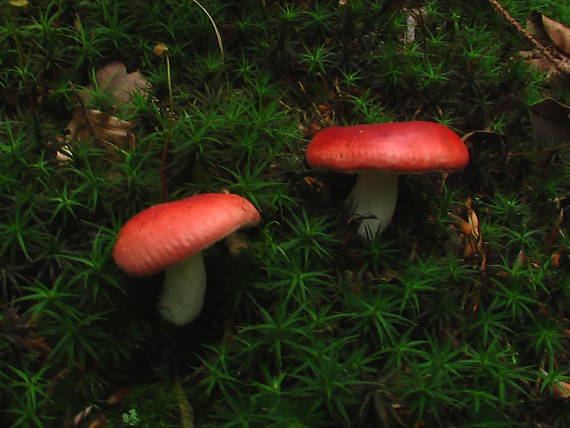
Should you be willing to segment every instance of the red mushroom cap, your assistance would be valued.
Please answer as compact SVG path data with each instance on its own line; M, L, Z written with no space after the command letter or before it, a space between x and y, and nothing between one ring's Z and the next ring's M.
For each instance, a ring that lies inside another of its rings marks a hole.
M467 165L469 158L468 150L459 136L447 127L434 122L411 121L404 122L358 125L342 127L329 127L318 133L309 144L306 155L309 164L313 167L335 170L340 172L381 171L400 173L418 173L432 171L451 171L463 169Z
M137 214L126 223L121 230L113 250L113 257L118 266L133 276L143 276L155 274L203 250L241 227L249 227L258 224L261 220L259 212L249 201L237 195L206 193L171 202L155 205Z

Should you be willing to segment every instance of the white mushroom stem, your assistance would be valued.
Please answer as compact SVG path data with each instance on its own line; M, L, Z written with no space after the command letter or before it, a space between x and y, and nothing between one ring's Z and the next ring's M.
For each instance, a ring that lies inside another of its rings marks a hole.
M203 305L206 286L206 273L202 253L200 252L166 269L163 290L158 306L159 312L164 319L176 325L180 326L188 323L195 319L199 314Z
M390 222L394 212L397 200L398 186L398 174L382 172L360 172L352 190L345 202L345 209L360 220L362 220L358 229L358 234L365 239L370 239L382 233Z

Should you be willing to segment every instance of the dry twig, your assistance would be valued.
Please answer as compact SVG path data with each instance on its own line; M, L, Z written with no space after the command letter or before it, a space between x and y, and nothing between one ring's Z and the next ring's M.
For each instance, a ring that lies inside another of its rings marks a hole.
M498 0L488 0L494 7L500 15L501 15L527 39L528 39L543 56L554 65L556 69L568 77L570 77L570 64L566 62L554 57L548 49L537 39L524 28L502 5Z

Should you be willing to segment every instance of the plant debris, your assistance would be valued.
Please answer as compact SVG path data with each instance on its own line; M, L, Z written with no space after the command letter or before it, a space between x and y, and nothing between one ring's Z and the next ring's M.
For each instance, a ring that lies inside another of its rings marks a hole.
M124 64L120 62L111 62L96 72L94 85L90 84L82 90L75 92L80 102L80 106L75 109L71 120L65 128L67 132L66 145L58 153L57 158L62 161L70 159L65 153L74 142L82 142L94 140L96 144L106 147L110 146L122 148L131 147L135 144L136 139L131 130L134 123L133 120L123 120L113 114L119 111L133 111L135 107L133 101L136 96L145 96L149 91L151 86L138 70L128 73ZM94 91L103 93L106 99L110 104L110 111L106 112L99 109L90 108L95 98Z
M520 54L528 63L541 72L546 72L549 79L553 80L559 78L568 78L568 74L562 70L570 70L570 28L556 21L541 13L537 13L532 15L527 24L527 31L532 37L541 42L548 53L546 56L544 50L536 46L529 50L520 52Z

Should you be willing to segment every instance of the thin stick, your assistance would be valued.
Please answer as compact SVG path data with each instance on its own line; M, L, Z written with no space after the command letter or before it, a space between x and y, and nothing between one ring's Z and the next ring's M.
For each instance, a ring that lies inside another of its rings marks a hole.
M507 157L511 157L524 156L539 154L570 148L570 143L566 143L558 145L539 150L526 152L519 152L506 154L503 156Z
M502 16L526 38L530 41L543 56L554 65L557 70L570 77L570 64L566 63L566 62L556 58L551 54L545 46L526 30L497 0L488 0Z

